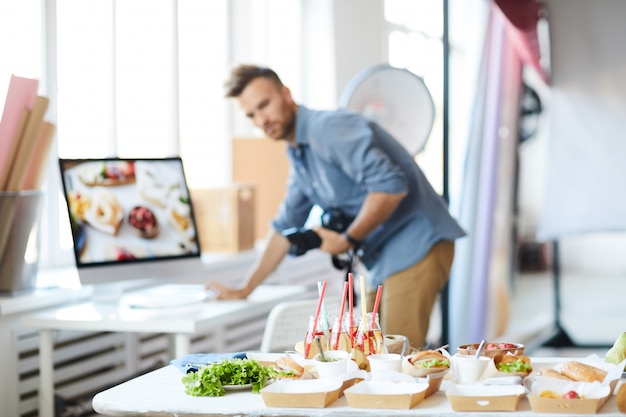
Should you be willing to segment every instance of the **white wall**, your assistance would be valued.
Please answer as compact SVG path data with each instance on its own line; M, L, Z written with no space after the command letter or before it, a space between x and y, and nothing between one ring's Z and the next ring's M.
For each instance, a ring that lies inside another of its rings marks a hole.
M382 63L387 61L387 43L384 16L383 0L342 0L333 2L334 16L337 99L348 83L358 72L370 66Z

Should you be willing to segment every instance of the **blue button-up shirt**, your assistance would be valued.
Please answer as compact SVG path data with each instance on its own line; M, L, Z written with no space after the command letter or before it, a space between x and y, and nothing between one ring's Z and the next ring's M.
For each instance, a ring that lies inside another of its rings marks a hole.
M288 146L287 154L291 164L286 195L272 224L273 228L279 232L292 227L303 227L313 206L318 205L323 209L337 208L350 217L355 217L369 192L394 193L409 192L389 219L366 237L362 247L361 260L368 269L371 284L375 286L382 283L387 277L416 263L424 257L435 243L444 240L452 240L464 236L464 232L450 215L445 203L432 187L412 157L399 142L377 124L363 116L346 110L330 111L315 111L299 105L296 120L296 146Z

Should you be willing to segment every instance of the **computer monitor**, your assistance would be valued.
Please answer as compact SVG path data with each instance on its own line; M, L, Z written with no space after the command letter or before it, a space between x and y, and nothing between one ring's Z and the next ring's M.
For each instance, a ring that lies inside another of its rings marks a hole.
M181 157L157 159L142 158L128 159L116 158L94 159L59 159L62 183L71 226L76 264L81 284L96 284L134 282L145 280L164 282L194 282L203 271L198 233L192 204Z

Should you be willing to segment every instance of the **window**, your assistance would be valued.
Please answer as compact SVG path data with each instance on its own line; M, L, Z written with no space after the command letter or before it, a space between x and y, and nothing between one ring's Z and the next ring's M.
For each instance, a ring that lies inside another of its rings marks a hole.
M227 69L227 3L223 1L208 2L196 0L154 2L149 0L86 2L82 0L64 0L57 3L57 42L54 46L57 52L58 110L58 155L64 157L158 157L181 155L185 161L186 172L191 186L213 186L226 182L228 171L224 156L228 154L227 119L222 101L221 87ZM64 212L60 212L61 251L65 251L72 246Z
M183 158L190 186L194 188L224 186L230 181L230 140L232 136L259 135L240 112L232 110L223 97L223 84L232 63L253 62L279 68L281 76L299 102L335 100L335 92L329 87L320 98L320 72L332 78L336 73L333 45L333 8L329 3L285 0L173 0L156 2L149 0L8 0L0 2L0 95L4 97L10 73L40 79L40 93L52 99L47 118L57 125L57 139L51 160L42 227L45 233L40 263L43 267L72 264L69 226L57 178L56 153L63 157L154 157L179 155ZM423 77L435 100L437 119L426 148L417 158L435 186L442 184L442 6L441 1L385 0L385 18L388 22L389 64L405 67ZM307 28L316 28L308 38L301 32ZM355 51L362 47L354 34ZM313 79L307 89L307 76Z
M419 153L416 159L434 187L439 193L443 193L443 1L421 0L385 0L385 16L388 26L388 44L389 64L395 67L405 68L421 77L429 90L434 102L435 110L435 119L431 133L423 151Z
M282 75L297 89L300 81L298 56L299 3L288 0L220 0L175 0L154 2L150 0L61 0L9 0L0 3L0 93L4 98L11 73L40 80L40 94L52 99L46 118L57 126L56 143L51 160L42 227L45 235L40 260L41 267L68 265L72 263L70 230L57 177L56 157L100 157L109 156L132 157L160 157L179 155L183 158L190 187L213 187L226 185L230 180L230 139L233 131L250 136L253 131L247 121L230 126L231 113L223 95L223 87L231 62L259 62L286 67ZM231 30L238 30L235 42L231 38ZM253 53L248 48L255 45Z

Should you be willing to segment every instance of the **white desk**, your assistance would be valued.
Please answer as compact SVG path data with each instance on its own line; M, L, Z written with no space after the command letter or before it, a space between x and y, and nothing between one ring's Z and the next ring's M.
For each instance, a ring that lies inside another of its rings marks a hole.
M410 410L382 410L349 408L345 395L325 408L266 408L260 394L254 394L250 392L228 392L222 397L193 397L185 394L181 380L183 374L177 367L170 365L136 378L97 394L92 403L96 412L111 416L183 416L267 416L305 416L309 417L338 416L352 417L385 415L389 417L402 416L477 416L481 413L471 412L464 413L453 411L444 392L449 381L444 380L440 391L425 400ZM489 416L535 417L540 415L549 416L559 416L554 414L541 414L533 413L527 398L522 398L515 412L487 412ZM601 415L624 416L617 409L614 398L612 396L597 414Z
M54 417L53 345L53 330L107 331L114 332L150 332L171 334L174 339L172 357L181 357L189 353L191 335L197 332L206 332L252 314L267 314L273 306L280 302L294 299L305 293L307 287L298 285L290 286L261 285L246 300L212 301L192 304L182 307L162 309L139 309L126 307L115 303L106 304L90 302L45 310L26 315L21 320L22 325L40 330L40 376L39 399L40 417Z

